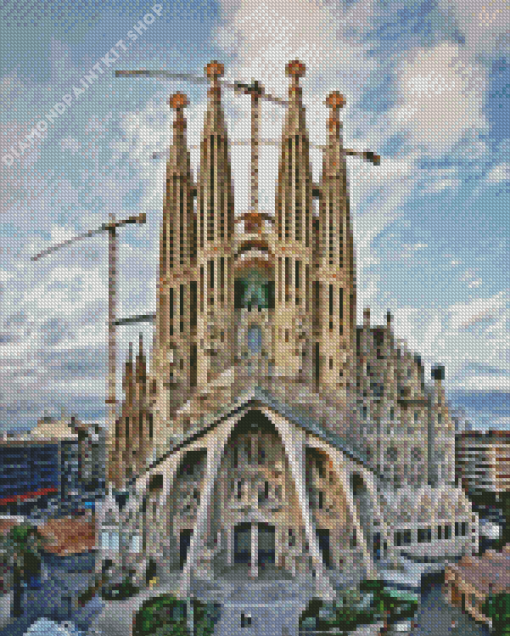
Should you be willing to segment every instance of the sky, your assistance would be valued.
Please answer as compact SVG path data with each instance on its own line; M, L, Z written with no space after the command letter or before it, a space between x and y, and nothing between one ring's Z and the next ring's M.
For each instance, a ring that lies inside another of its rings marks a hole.
M119 218L146 211L147 225L124 227L119 233L119 317L154 312L165 161L152 156L171 144L170 93L186 92L191 103L186 111L190 146L199 142L206 102L206 88L198 84L141 78L114 78L114 69L151 68L202 75L205 64L214 58L224 63L226 78L261 81L269 93L286 96L285 62L299 58L308 70L301 82L311 142L325 143L327 109L323 102L329 91L338 90L347 98L342 114L345 146L380 153L382 163L376 167L357 158L349 158L349 181L357 260L358 323L364 307L371 306L373 322L381 322L387 309L393 312L396 335L422 356L427 373L434 362L446 365L445 387L452 407L464 409L476 428L510 428L509 249L510 171L510 9L505 0L343 0L235 0L199 1L83 0L16 3L9 0L2 6L0 153L0 428L31 428L43 414L65 410L88 422L104 420L107 289L107 239L103 232L33 263L29 257L55 243L102 224L112 211ZM260 151L260 208L272 214L279 148L267 144ZM249 100L225 91L223 97L230 139L249 139ZM235 145L231 150L237 215L248 208L249 148ZM136 341L141 330L150 349L153 329L149 323L118 328L118 362L124 361L129 341ZM266 104L261 119L261 138L280 139L284 109ZM320 180L320 150L312 150L314 181ZM191 149L192 166L196 176L198 151Z

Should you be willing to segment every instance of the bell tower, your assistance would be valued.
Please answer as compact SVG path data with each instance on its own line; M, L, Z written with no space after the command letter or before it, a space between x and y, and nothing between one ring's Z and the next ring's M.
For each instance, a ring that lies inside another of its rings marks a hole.
M213 61L204 68L211 85L208 91L208 102L201 142L201 158L198 185L197 232L198 313L196 358L197 374L197 387L202 387L234 363L234 311L233 248L234 224L234 199L232 185L228 138L221 101L221 87L219 81L224 72L223 64Z
M281 377L294 380L311 378L310 353L310 322L313 238L312 234L313 192L312 175L309 156L309 141L305 123L305 111L301 97L302 90L298 81L305 73L305 65L297 60L287 63L286 72L291 79L289 90L289 103L284 122L275 206L275 305L274 346L275 372Z
M195 269L192 257L192 248L194 241L193 205L194 187L186 138L186 122L183 109L189 104L186 95L176 92L168 101L175 114L173 124L173 140L167 165L162 227L160 241L160 263L157 293L156 327L150 391L154 402L154 413L157 432L155 442L157 450L164 447L168 433L167 428L174 412L188 397L193 384L192 350L197 319L196 301L197 293Z
M312 293L314 325L314 375L318 386L345 392L354 374L355 298L355 273L353 239L350 219L346 162L341 133L342 125L339 119L339 110L345 105L345 98L335 90L327 96L326 104L330 110L327 126L327 144L324 154L320 190L319 219Z

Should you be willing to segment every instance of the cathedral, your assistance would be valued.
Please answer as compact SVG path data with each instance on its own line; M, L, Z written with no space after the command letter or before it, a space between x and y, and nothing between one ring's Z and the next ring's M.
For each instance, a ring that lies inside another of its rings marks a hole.
M443 387L444 367L433 367L431 383L425 381L422 360L396 338L390 311L383 325L371 325L370 310L364 310L362 325L357 325L355 256L349 202L346 157L339 114L345 99L336 91L326 98L329 114L320 183L313 183L300 78L306 67L296 59L285 66L290 85L282 134L274 213L261 213L257 206L235 217L228 135L221 100L223 66L214 60L205 67L210 86L201 142L200 166L196 181L192 178L185 120L186 96L178 92L169 99L174 112L173 137L166 173L154 342L149 370L143 343L129 353L124 372L122 409L111 435L109 470L110 491L97 512L98 568L106 561L139 570L150 562L162 573L178 573L180 594L190 595L197 581L213 582L235 568L250 580L269 570L282 577L310 577L317 597L332 598L338 588L365 578L377 578L378 563L402 552L423 559L455 557L476 550L477 525L468 501L454 482L454 429Z

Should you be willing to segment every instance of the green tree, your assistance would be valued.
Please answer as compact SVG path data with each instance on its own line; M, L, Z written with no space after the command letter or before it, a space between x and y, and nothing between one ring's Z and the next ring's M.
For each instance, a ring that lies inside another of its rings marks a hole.
M495 595L489 594L482 606L482 610L483 614L492 620L493 633L499 636L506 636L510 635L510 593L506 592L502 592Z
M134 632L135 636L189 636L186 624L186 602L168 595L163 595L158 597L148 599L142 606L137 614L135 621Z
M13 568L13 601L11 611L12 615L16 617L23 615L22 599L23 589L23 583L27 582L31 577L40 577L42 547L46 541L39 531L37 527L25 522L11 528L7 534L0 539L0 550L6 553L7 557Z

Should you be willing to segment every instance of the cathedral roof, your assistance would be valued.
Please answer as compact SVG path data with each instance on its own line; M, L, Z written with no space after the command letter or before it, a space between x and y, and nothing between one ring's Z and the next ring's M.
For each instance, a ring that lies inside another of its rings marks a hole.
M275 397L271 392L256 385L254 388L238 395L229 405L216 411L198 418L198 426L181 440L176 443L167 451L146 468L144 472L160 464L174 452L181 449L207 432L222 421L229 417L242 411L252 404L267 406L295 424L340 450L356 461L364 464L367 468L371 468L365 454L352 442L330 431L308 414L299 408L291 407ZM127 486L132 485L140 475L136 475L129 480Z

